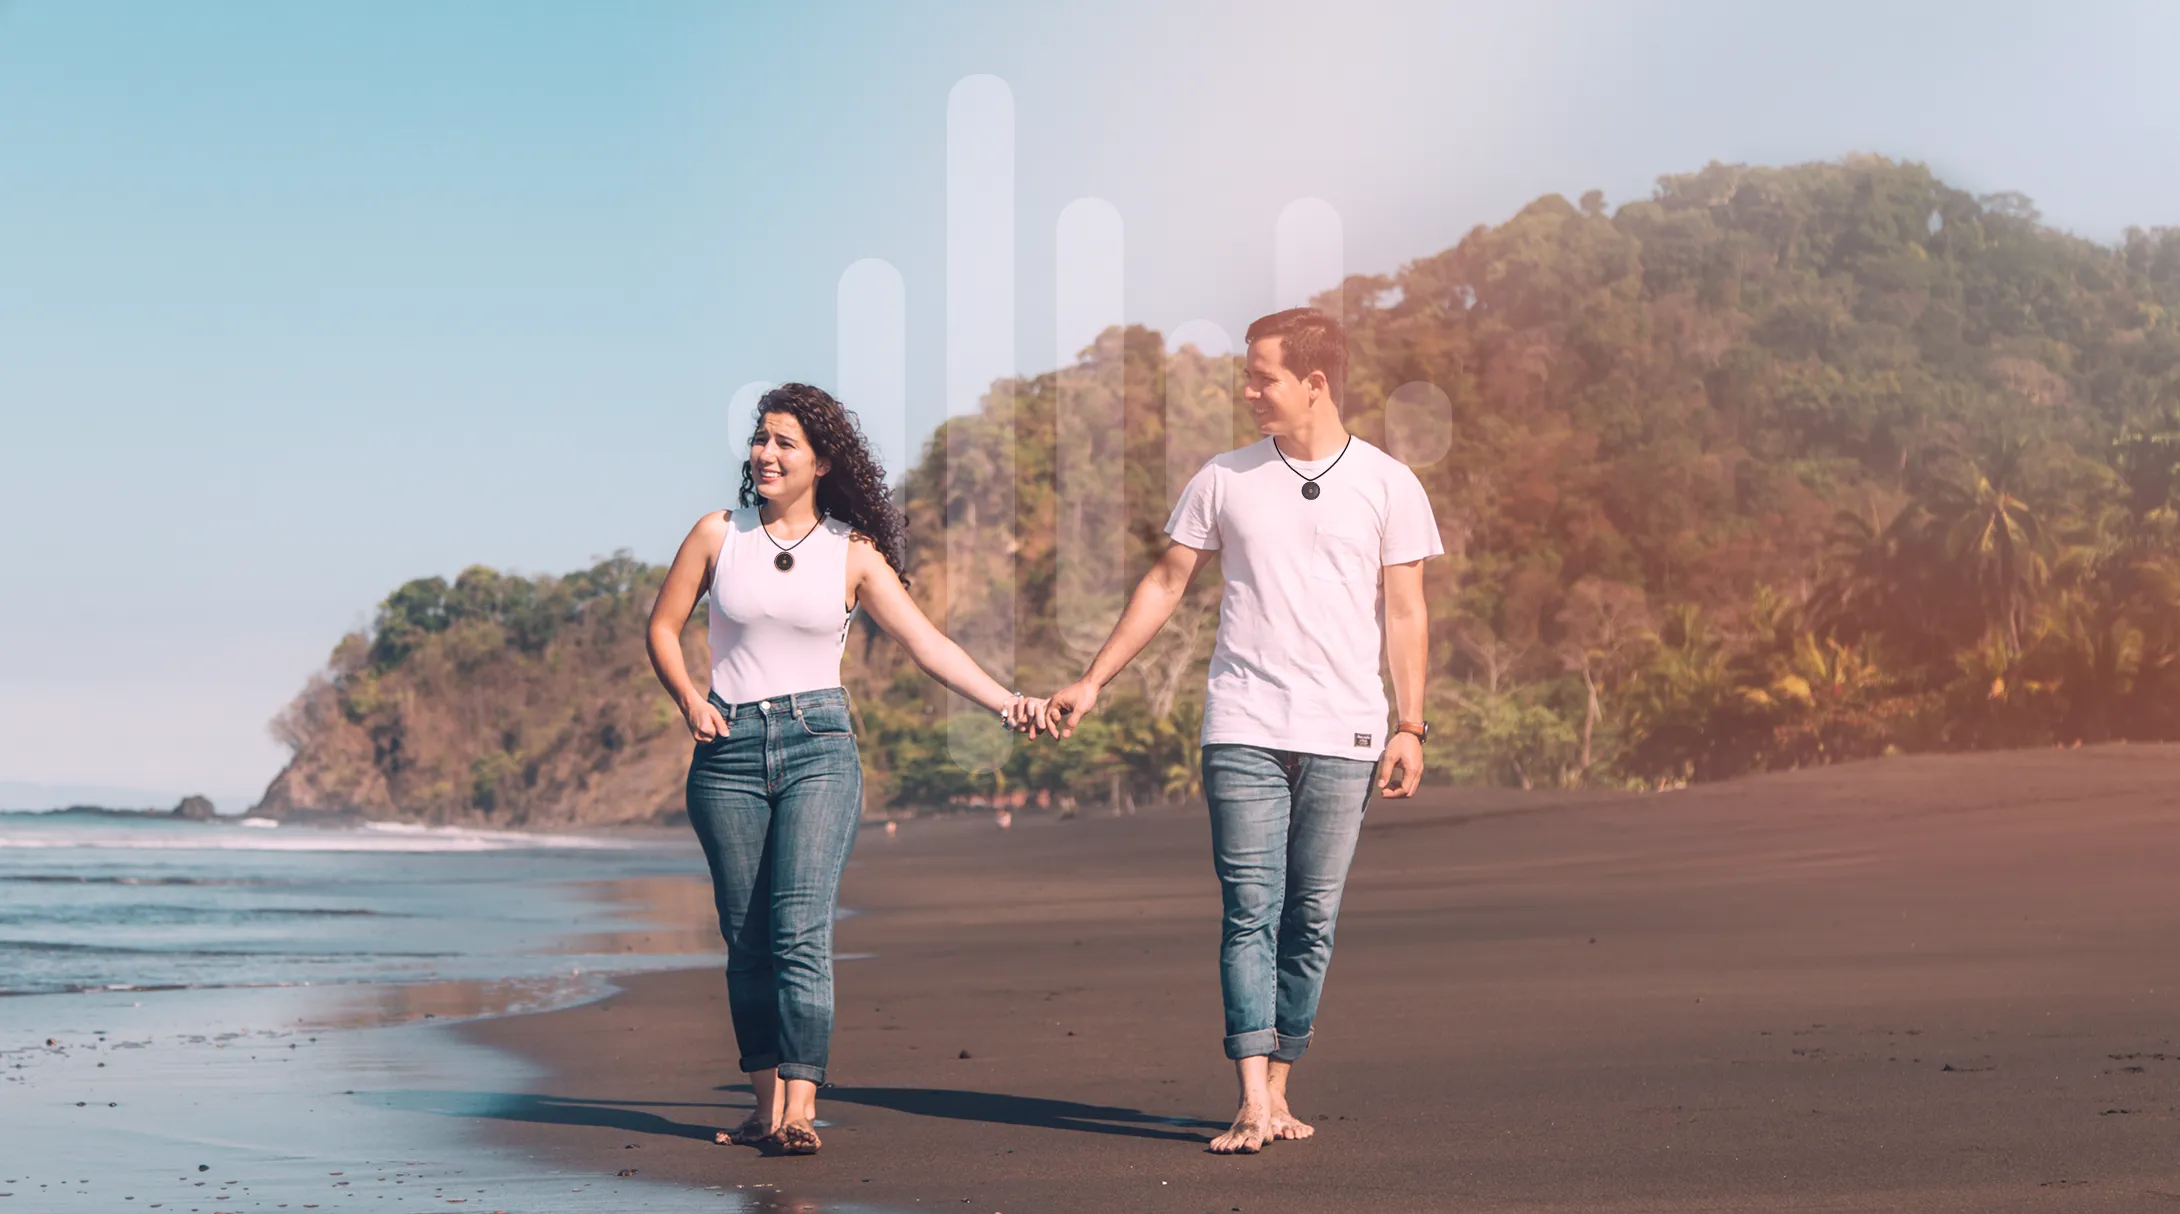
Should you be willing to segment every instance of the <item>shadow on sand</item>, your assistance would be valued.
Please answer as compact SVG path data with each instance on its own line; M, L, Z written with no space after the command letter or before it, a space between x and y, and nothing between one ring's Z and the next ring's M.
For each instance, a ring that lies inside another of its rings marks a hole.
M595 1099L523 1093L422 1090L357 1093L357 1098L385 1108L446 1116L574 1126L710 1141L718 1129L737 1123L749 1106L740 1102L709 1103ZM821 1090L820 1102L863 1106L922 1116L1018 1126L1187 1142L1202 1142L1205 1136L1192 1130L1225 1130L1225 1123L1154 1115L1135 1109L997 1093L945 1089L830 1087ZM694 1125L651 1110L689 1110L708 1121ZM722 1085L717 1091L748 1094L748 1084Z
M695 1139L709 1143L719 1126L711 1124L699 1125L678 1121L646 1109L718 1110L730 1123L739 1121L747 1106L727 1104L593 1099L522 1093L409 1090L357 1094L357 1098L389 1109L461 1117L602 1128L637 1133Z
M1223 1132L1227 1125L1190 1118L1163 1117L1128 1108L1091 1105L1062 1100L963 1090L897 1088L828 1087L820 1091L820 1101L880 1108L915 1115L998 1124L1190 1142L1204 1141L1202 1135L1188 1131L1193 1127Z

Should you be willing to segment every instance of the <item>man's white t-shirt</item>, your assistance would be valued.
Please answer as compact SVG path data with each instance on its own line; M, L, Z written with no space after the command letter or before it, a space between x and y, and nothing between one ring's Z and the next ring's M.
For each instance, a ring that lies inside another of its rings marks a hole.
M1283 461L1269 438L1212 459L1188 482L1164 530L1177 544L1218 552L1225 582L1202 732L1203 744L1234 743L1310 754L1376 760L1386 743L1389 708L1380 666L1383 649L1382 567L1441 555L1444 551L1427 494L1410 468L1362 439L1351 439L1343 455L1317 461ZM1320 477L1317 499L1303 497L1304 477Z

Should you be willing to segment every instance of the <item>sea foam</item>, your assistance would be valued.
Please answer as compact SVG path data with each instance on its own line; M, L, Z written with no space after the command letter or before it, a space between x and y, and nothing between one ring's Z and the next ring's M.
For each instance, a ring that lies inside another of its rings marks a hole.
M280 827L263 818L255 821L265 825L248 831L227 823L27 823L20 819L0 825L0 849L107 849L181 851L388 852L471 852L553 849L622 850L646 846L638 842L596 835L558 834L375 822L354 828Z

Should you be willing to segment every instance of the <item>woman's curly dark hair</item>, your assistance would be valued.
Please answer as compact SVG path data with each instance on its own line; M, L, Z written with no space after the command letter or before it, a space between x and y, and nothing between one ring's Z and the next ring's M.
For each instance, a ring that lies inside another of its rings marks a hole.
M885 471L871 450L856 415L823 389L803 383L786 383L763 394L756 407L754 421L760 428L766 414L781 413L795 416L808 439L814 455L831 463L829 472L816 481L816 506L822 516L840 519L873 543L905 585L909 580L905 558L905 520L885 482ZM759 503L751 463L744 459L738 503L745 508Z

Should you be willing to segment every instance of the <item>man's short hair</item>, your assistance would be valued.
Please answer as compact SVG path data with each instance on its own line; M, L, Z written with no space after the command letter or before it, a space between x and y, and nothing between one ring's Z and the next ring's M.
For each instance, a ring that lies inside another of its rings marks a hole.
M1348 357L1347 337L1341 323L1326 312L1310 307L1299 307L1260 317L1247 328L1245 343L1274 338L1280 339L1282 365L1298 379L1305 379L1314 371L1325 375L1334 403L1339 406L1344 401L1344 380Z

